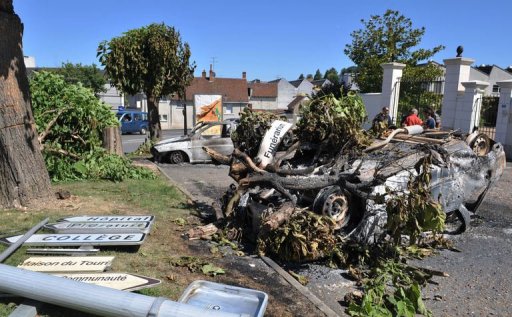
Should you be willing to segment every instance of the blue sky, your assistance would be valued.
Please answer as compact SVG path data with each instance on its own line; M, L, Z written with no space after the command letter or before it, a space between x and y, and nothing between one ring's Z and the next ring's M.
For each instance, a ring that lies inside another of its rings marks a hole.
M454 57L457 45L464 45L464 56L475 59L475 64L495 64L502 67L512 66L512 43L510 39L512 0L431 0L427 1L413 0L329 0L315 1L261 0L257 1L227 0L212 1L154 0L137 1L133 0L14 0L14 7L25 26L24 39L24 54L35 57L37 66L44 67L59 66L66 61L85 64L100 64L96 58L96 48L100 42L121 35L126 31L156 22L173 26L180 31L183 40L189 43L196 66L196 77L215 60L215 70L218 77L240 77L242 72L246 70L248 79L272 80L280 76L292 81L302 74L314 73L319 68L322 72L334 66L337 70L354 65L343 52L345 45L351 43L350 32L362 27L361 19L369 20L370 15L381 15L388 9L397 10L412 20L415 27L425 26L426 32L419 47L431 48L442 43L447 48L433 58L440 63L445 58Z

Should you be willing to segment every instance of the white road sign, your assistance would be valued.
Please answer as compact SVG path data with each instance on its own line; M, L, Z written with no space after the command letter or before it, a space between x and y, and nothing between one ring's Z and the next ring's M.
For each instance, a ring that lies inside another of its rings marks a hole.
M85 273L59 274L61 273L52 275L54 275L63 277L77 281L99 285L121 290L132 291L156 286L162 282L159 280L139 275L124 273Z
M96 246L120 245L118 246L127 245L139 245L143 243L146 235L142 233L130 233L108 234L60 234L57 233L53 234L36 234L31 236L24 244L27 245L35 245L48 246L52 245L65 246L74 246L91 245ZM0 239L0 242L9 243L7 244L15 243L22 235L17 236L14 236Z
M117 232L128 233L148 233L150 229L152 222L57 222L59 223L48 224L44 227L58 233L113 233Z
M111 267L114 256L92 256L88 257L31 257L26 260L20 265L18 267L28 270L42 272L102 272Z
M99 215L97 216L78 216L59 219L60 222L64 221L69 222L133 222L150 221L150 222L154 220L154 216L148 215L120 215L116 216L106 215Z

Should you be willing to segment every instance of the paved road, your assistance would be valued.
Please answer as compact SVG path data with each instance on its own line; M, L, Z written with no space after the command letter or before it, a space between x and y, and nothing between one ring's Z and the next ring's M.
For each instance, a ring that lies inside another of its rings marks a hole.
M491 189L482 204L476 218L472 220L473 227L464 234L454 238L455 246L462 252L442 251L437 255L419 262L420 266L447 272L449 277L435 279L438 285L429 285L425 291L426 306L433 311L434 316L512 316L512 253L512 163L508 162L502 177L495 187ZM172 179L202 201L209 203L221 196L232 181L227 175L228 167L202 164L198 165L183 164L179 165L160 164L161 169ZM308 289L325 302L328 306L339 314L344 316L344 309L339 302L348 291L353 287L353 283L341 277L343 270L330 270L325 267L310 265L300 274L306 274L310 279Z

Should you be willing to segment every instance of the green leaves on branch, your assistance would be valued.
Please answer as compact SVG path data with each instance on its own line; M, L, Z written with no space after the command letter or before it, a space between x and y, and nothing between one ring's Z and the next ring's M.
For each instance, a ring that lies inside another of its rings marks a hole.
M42 71L35 73L30 82L32 102L38 137L49 174L53 181L87 179L104 179L119 181L125 178L143 178L154 177L153 173L132 166L130 162L124 158L114 155L108 155L102 147L102 137L103 131L106 127L119 125L116 117L109 107L97 99L91 90L82 86L66 83L63 77L56 74Z
M314 213L305 211L300 213L295 214L284 224L272 231L266 236L259 237L258 244L259 254L270 254L282 260L302 263L300 262L312 261L334 256L333 253L337 251L336 245L338 241L338 236L334 233L336 224L331 218L324 216L320 216Z
M401 193L397 194L391 199L387 201L387 210L388 216L387 223L387 227L396 245L400 243L401 235L408 235L410 239L410 244L414 244L421 233L427 231L431 231L438 233L443 231L446 215L441 204L433 199L430 192L430 177L431 155L426 155L419 164L419 175L409 181L407 193L403 194Z
M272 122L279 119L278 115L268 112L254 112L248 108L245 108L240 115L240 123L232 134L231 137L235 146L253 158L258 152L260 144L266 132L271 126Z
M335 154L345 145L350 141L352 146L361 146L369 143L368 137L361 128L362 123L366 120L366 111L362 100L358 95L353 92L349 92L346 96L341 96L337 99L331 94L314 99L308 104L304 106L300 109L301 119L297 124L295 131L297 138L303 142L310 142L316 144L324 143L330 151Z
M183 96L184 89L192 79L195 65L189 63L191 52L188 44L182 42L179 32L172 27L161 24L151 24L151 25L127 31L121 36L113 38L109 41L105 41L99 44L97 56L115 86L122 91L134 95L140 92L156 97L178 93Z
M358 67L358 72L355 78L361 92L380 92L382 83L382 77L383 71L380 65L383 63L396 62L404 63L409 67L417 66L418 62L427 60L444 48L441 44L431 49L414 49L421 41L421 39L425 32L425 27L413 28L411 20L398 12L399 11L388 10L382 16L376 15L372 15L368 21L362 19L363 28L356 30L351 33L352 39L352 43L346 45L344 52Z

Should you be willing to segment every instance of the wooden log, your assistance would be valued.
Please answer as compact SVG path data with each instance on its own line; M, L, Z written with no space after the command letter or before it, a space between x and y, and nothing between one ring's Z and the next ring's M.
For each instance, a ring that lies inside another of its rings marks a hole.
M230 165L231 163L231 157L224 155L210 148L205 146L203 149L213 160L223 165Z
M277 211L273 213L265 219L265 221L262 226L261 233L264 237L269 232L279 227L291 217L297 210L294 206L294 204L290 202L285 202Z
M209 224L204 226L200 226L193 228L191 228L188 232L188 236L189 240L204 239L210 239L212 235L216 233L219 229L212 223Z
M112 154L116 154L122 156L124 155L120 130L119 127L108 127L103 130L103 146L107 151L108 153Z

